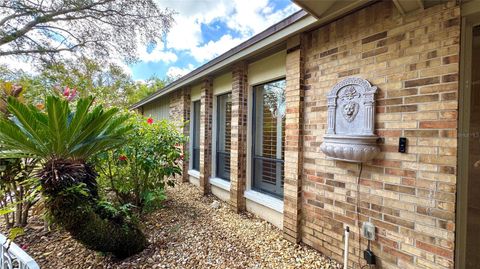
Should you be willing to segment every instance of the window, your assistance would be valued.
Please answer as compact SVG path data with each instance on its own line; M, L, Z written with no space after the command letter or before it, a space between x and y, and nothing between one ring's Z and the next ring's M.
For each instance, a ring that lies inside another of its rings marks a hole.
M253 98L254 102L253 109L253 172L253 181L252 183L253 189L278 197L283 197L284 175L283 169L284 165L285 131L285 115L286 111L285 96L285 90L286 82L284 79L260 85L254 87L253 92Z
M217 133L216 156L216 177L226 180L230 181L230 159L231 137L231 116L232 108L231 93L220 95L217 98Z
M193 123L192 144L192 169L195 170L199 171L200 167L200 101L196 101L194 102L193 103L193 117L192 115Z

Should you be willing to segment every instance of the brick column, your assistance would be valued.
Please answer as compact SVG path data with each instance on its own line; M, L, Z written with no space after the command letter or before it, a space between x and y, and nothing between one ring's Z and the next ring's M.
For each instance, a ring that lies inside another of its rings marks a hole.
M231 168L230 177L231 181L230 200L231 205L236 212L241 212L245 210L245 200L244 195L246 179L247 149L247 98L248 90L247 67L246 62L242 62L234 66L232 73L232 112L231 149L230 162Z
M182 91L181 102L182 116L181 114L182 120L183 134L187 137L189 137L190 131L190 124L187 123L190 119L191 96L190 98L191 88L184 88ZM189 171L189 141L183 147L183 152L185 157L182 163L182 182L188 182L189 180L188 169Z
M286 69L286 109L285 152L285 165L284 169L285 173L284 186L284 212L283 227L284 237L288 240L295 243L300 242L301 238L300 230L301 224L301 206L302 200L301 196L302 180L302 152L303 108L304 97L303 78L303 52L301 38L300 36L291 37L287 42Z
M169 99L169 120L173 122L177 127L179 132L183 133L184 136L189 137L190 127L189 129L189 124L185 124L190 120L190 88L184 88L169 95L164 97ZM188 178L189 160L188 156L189 150L189 143L186 143L182 148L183 155L188 157L184 159L182 163L182 172L181 176L175 177L182 182L188 182Z
M206 78L202 84L201 95L200 129L200 180L199 178L200 185L200 189L203 194L209 193L210 188L209 183L209 179L211 175L211 163L212 141L212 117L213 105L212 101L213 97L213 80L210 78Z

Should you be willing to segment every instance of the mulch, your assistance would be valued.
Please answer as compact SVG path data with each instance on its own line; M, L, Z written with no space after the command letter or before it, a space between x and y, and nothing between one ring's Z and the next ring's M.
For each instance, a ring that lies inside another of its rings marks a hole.
M42 269L59 268L199 268L342 268L339 264L329 259L308 246L293 244L283 239L281 231L270 224L248 213L236 214L224 203L212 196L202 196L196 188L189 184L179 184L175 187L167 190L168 199L164 202L164 207L145 216L141 223L149 239L150 244L144 251L127 259L119 260L107 255L86 249L70 237L66 232L59 230L45 232L42 221L33 216L24 235L16 239L17 244L21 246L35 259Z

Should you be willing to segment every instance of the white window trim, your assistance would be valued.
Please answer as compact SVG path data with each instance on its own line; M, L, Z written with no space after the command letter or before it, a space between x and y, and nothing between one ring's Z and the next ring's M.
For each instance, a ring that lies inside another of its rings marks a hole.
M199 177L200 179L200 172L196 170L191 169L189 170L188 171L188 175L194 177L198 179Z
M217 187L229 192L230 192L231 187L231 183L230 182L220 178L213 177L209 179L210 184Z
M247 199L264 206L283 214L284 210L284 204L283 200L281 200L275 197L252 190L247 190L249 191L245 191L244 196Z

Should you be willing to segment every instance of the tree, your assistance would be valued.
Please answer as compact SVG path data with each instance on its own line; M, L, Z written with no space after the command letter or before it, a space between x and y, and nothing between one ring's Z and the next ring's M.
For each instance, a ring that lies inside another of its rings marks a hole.
M136 82L133 90L129 93L128 98L128 104L131 105L143 99L152 94L156 91L165 87L165 86L173 81L171 78L167 77L166 79L161 79L156 77L152 77L147 80L148 81L142 82Z
M82 57L76 61L65 61L62 63L44 66L41 73L36 77L43 85L41 88L48 94L50 89L57 87L68 87L76 90L80 97L94 96L97 103L102 104L108 107L114 106L125 107L129 106L129 96L135 92L136 86L131 77L119 66L113 63L105 64L89 58Z
M134 61L137 57L137 51L139 44L154 45L161 41L173 22L173 10L160 8L153 0L78 0L74 1L66 0L0 0L0 56L25 56L45 60L56 59L61 52L73 52L101 59L107 59L114 52L118 53L128 62Z
M25 105L12 97L8 97L8 109L13 116L8 119L0 119L0 139L2 146L0 153L0 158L23 157L32 157L40 159L43 165L38 174L47 209L55 222L67 230L72 236L89 248L97 251L108 252L120 257L129 256L143 250L147 243L145 236L134 222L130 221L129 217L99 198L96 179L97 175L93 167L86 160L93 155L116 147L124 143L126 134L131 130L131 126L125 123L127 116L118 116L118 109L112 108L105 111L102 106L93 107L93 97L83 98L78 100L75 111L71 111L71 106L68 101L55 96L49 96L46 101L44 112L33 106Z
M14 71L0 67L0 81L12 81L26 89L24 92L23 97L28 104L39 104L44 103L45 98L50 95L55 94L67 86L76 90L80 97L85 97L91 95L95 96L96 103L109 107L113 106L126 107L148 96L157 90L165 87L168 83L173 82L171 78L160 79L156 77L152 77L145 81L135 81L119 66L113 63L105 63L85 57L82 57L75 61L67 60L53 64L43 64L39 65L40 72L37 74L31 74L19 71Z

